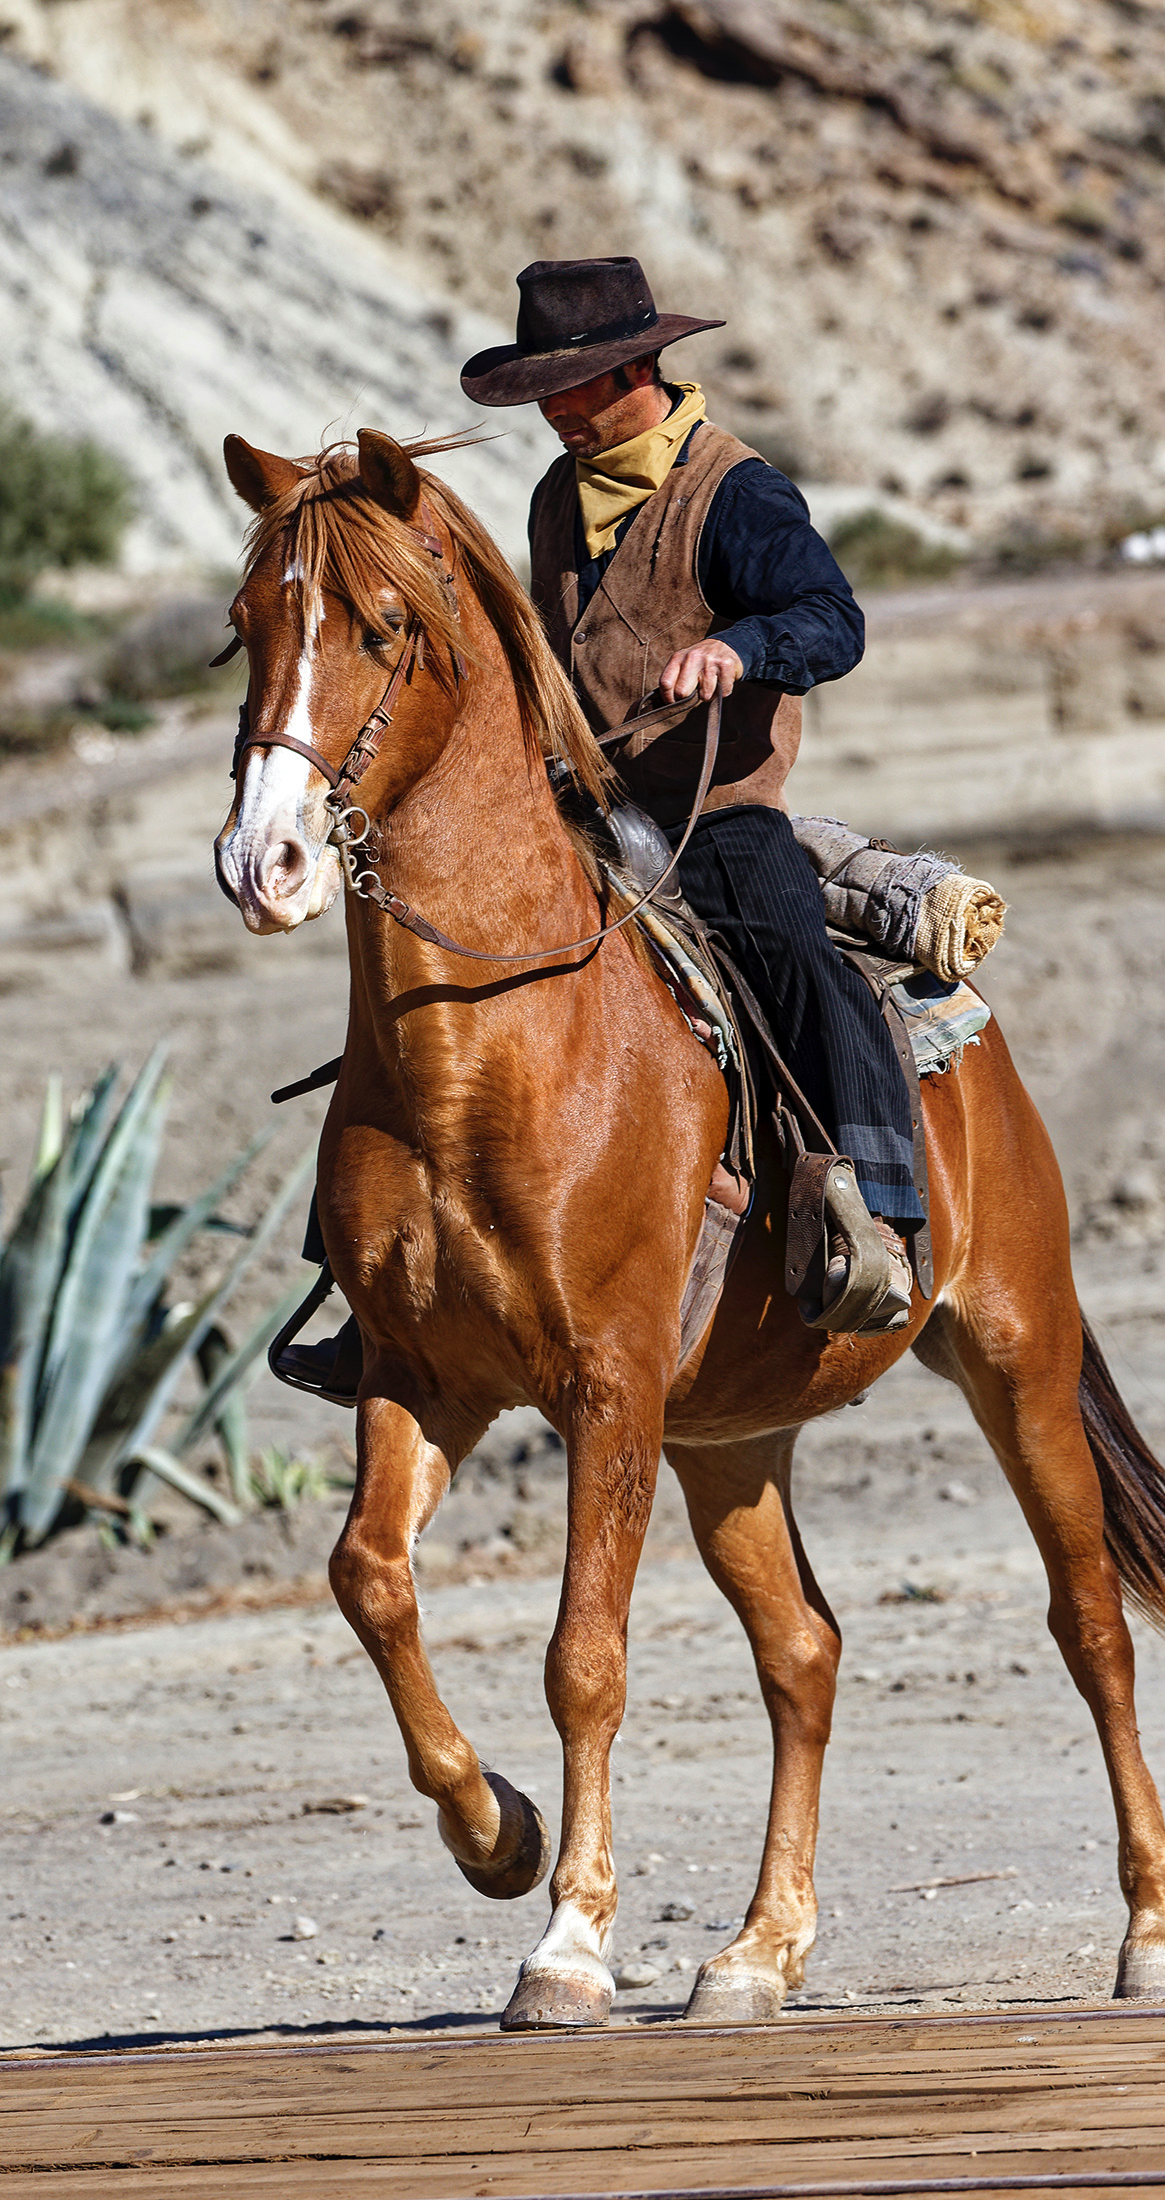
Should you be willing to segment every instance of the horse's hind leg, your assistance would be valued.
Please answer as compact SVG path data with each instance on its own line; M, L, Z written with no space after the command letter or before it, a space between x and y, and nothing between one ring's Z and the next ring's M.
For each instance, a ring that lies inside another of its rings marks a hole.
M830 1729L841 1642L839 1630L805 1557L789 1502L794 1430L729 1446L668 1448L668 1457L683 1487L693 1531L708 1569L739 1615L749 1638L773 1732L774 1762L768 1826L759 1878L742 1930L731 1945L702 1964L686 2013L689 2019L718 2024L767 2022L778 2015L788 1987L800 1984L806 1957L815 1939L817 1909L813 1878L822 1767Z
M914 1346L925 1365L959 1383L1015 1491L1046 1566L1050 1592L1048 1622L1071 1675L1093 1716L1106 1760L1118 1824L1120 1881L1131 1912L1114 1991L1119 1996L1160 2000L1165 1992L1165 1822L1156 1790L1140 1749L1134 1701L1134 1653L1123 1611L1118 1573L1105 1541L1102 1491L1080 1414L1081 1325L1064 1244L1061 1284L1050 1269L1022 1310L1015 1279L1037 1268L1032 1248L1015 1248L1010 1287L998 1276L975 1276L961 1287L957 1303L940 1307Z
M347 1522L329 1566L336 1601L376 1665L400 1725L413 1786L438 1805L438 1831L464 1875L479 1893L504 1898L525 1894L542 1879L549 1860L548 1835L534 1804L497 1774L485 1771L440 1698L422 1643L412 1560L413 1546L447 1491L451 1474L437 1416L431 1418L428 1436L417 1415L387 1395L364 1396L358 1412L359 1462L357 1482ZM470 1447L445 1439L456 1460Z

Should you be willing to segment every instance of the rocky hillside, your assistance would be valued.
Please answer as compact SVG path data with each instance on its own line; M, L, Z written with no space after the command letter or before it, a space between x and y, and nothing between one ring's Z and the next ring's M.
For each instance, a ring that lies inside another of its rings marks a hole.
M469 343L489 340L493 329L438 289L410 282L391 251L306 194L272 193L268 178L229 176L195 153L168 146L142 124L122 121L18 60L0 58L0 324L0 397L44 427L91 434L119 454L132 476L138 513L124 551L131 572L234 563L245 516L226 480L220 446L228 428L281 451L300 452L370 421L407 436L465 426L475 418L461 397L455 373ZM511 435L441 462L515 555L523 548L527 494L551 444L548 431L522 417Z
M870 491L986 543L1102 536L1165 511L1165 396L1159 371L1160 284L1165 274L1165 13L1155 0L566 0L562 0L153 0L2 0L10 47L240 177L281 178L336 205L391 244L418 282L510 323L515 269L534 256L638 251L668 306L725 313L728 330L687 347L724 416L801 476Z

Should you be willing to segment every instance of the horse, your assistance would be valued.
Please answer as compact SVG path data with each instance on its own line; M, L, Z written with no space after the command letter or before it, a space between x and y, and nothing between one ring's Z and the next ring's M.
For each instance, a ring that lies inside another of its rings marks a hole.
M522 1965L501 2025L511 2030L602 2025L615 1992L608 1964L617 1899L608 1757L625 1708L627 1615L662 1452L679 1478L698 1550L747 1632L772 1730L774 1775L759 1879L741 1930L700 1966L685 2016L701 2023L770 2023L802 1975L815 1935L814 1850L841 1635L800 1540L791 1475L798 1429L862 1393L908 1349L961 1389L1016 1493L1048 1573L1050 1629L1095 1722L1110 1777L1129 1920L1115 1976L1118 1997L1165 1999L1165 1820L1139 1745L1123 1591L1165 1625L1165 1482L1119 1397L1076 1301L1064 1191L1048 1137L993 1020L956 1070L922 1080L936 1288L899 1333L839 1336L806 1326L781 1284L787 1183L775 1135L759 1140L753 1205L718 1310L680 1364L680 1304L729 1119L725 1081L627 928L616 929L593 860L564 822L545 766L554 754L603 802L602 755L524 593L480 522L420 460L448 447L368 432L297 461L226 439L228 477L255 515L230 623L250 662L232 806L215 846L218 880L254 934L288 933L344 895L350 964L348 1036L318 1152L318 1209L329 1262L363 1335L355 1493L329 1568L335 1598L378 1670L401 1730L410 1775L462 1873L483 1896L514 1899L538 1885L549 1863L549 1836L532 1802L480 1759L443 1704L421 1638L412 1554L461 1463L502 1409L536 1405L567 1450L567 1555L544 1681L564 1760L562 1819L548 1925Z

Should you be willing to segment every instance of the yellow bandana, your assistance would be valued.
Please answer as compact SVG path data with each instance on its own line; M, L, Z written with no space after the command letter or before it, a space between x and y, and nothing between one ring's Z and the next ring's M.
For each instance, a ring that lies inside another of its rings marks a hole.
M614 548L618 524L663 485L693 427L707 416L704 394L698 384L680 383L681 401L663 422L619 445L599 453L594 460L576 459L576 477L588 552L593 559Z

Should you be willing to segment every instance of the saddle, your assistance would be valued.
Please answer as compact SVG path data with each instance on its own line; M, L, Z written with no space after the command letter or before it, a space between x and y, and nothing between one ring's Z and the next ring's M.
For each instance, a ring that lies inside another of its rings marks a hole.
M625 802L597 823L594 813L585 821L610 884L623 894L658 890L635 919L659 971L694 1034L713 1054L727 1082L731 1117L721 1162L731 1175L751 1188L755 1180L755 1129L762 1094L769 1104L790 1183L784 1284L811 1327L860 1328L863 1305L875 1305L885 1292L889 1257L859 1194L853 1161L840 1153L783 1059L767 1018L719 936L690 909L673 882L657 887L673 856L668 840L647 813ZM966 983L943 981L910 959L878 952L868 935L826 922L833 943L868 984L886 1021L908 1091L913 1132L915 1184L925 1219L908 1246L915 1280L924 1300L933 1293L928 1174L919 1077L947 1066L987 1023L991 1012ZM710 1197L682 1303L680 1367L705 1331L727 1279L749 1203L737 1213ZM853 1250L850 1279L842 1299L821 1310L830 1223L840 1226ZM793 820L804 846L822 820Z

